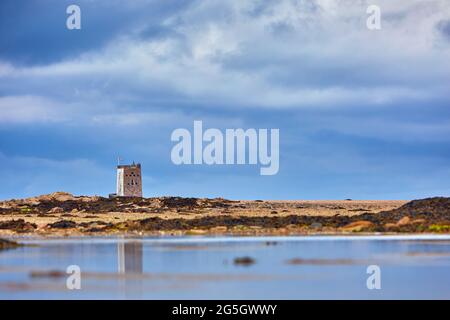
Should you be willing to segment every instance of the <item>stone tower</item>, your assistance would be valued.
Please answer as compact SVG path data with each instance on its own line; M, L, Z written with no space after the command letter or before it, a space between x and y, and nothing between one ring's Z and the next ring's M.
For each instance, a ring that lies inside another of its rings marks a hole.
M123 197L142 197L142 186L141 165L134 163L130 165L117 165L117 185L116 196Z

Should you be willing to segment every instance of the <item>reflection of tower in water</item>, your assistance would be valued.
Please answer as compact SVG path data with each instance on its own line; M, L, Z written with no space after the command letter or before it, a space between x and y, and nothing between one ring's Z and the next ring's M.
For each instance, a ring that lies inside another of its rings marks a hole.
M122 241L118 241L118 272L124 274L143 274L143 253L142 249L143 247L142 242L138 241L134 242Z

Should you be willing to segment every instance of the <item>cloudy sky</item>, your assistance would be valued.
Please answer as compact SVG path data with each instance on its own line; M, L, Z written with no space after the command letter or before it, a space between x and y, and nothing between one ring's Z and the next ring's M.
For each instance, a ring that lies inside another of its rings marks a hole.
M119 155L127 162L142 162L145 196L171 195L244 199L407 199L450 194L450 2L446 0L275 0L122 1L64 0L16 1L1 0L0 8L0 199L17 198L62 190L77 194L107 194L115 191L115 166ZM276 176L259 176L259 166L176 166L170 161L171 133L176 128L192 128L194 120L202 120L204 128L280 128L280 170ZM382 13L381 30L371 31L366 26L368 4L379 5ZM81 7L81 30L68 30L66 9L72 3Z

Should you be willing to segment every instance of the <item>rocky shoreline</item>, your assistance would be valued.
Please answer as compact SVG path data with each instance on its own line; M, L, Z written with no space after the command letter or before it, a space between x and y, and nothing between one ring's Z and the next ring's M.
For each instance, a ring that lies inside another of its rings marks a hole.
M14 241L3 239L0 238L0 251L3 250L9 249L16 248L22 245Z
M357 200L321 201L235 201L218 198L210 199L170 197L148 198L128 198L78 197L62 192L31 198L0 202L0 236L19 235L34 235L47 236L136 234L165 235L169 234L178 235L226 234L237 235L271 235L365 233L450 233L450 198L439 197L410 201L361 201Z

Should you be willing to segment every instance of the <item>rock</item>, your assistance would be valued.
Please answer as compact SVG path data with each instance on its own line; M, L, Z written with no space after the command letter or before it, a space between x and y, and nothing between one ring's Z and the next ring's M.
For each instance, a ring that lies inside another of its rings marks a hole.
M27 204L32 206L36 206L40 204L40 200L35 198L31 198L31 200L30 198L28 202L27 200Z
M75 200L75 198L72 194L65 192L55 192L49 195L52 200L59 201L63 202L61 201Z
M65 192L58 191L60 192L55 192L50 194L44 195L39 196L34 198L29 198L25 200L29 200L27 201L36 200L41 202L44 201L59 201L61 202L71 200L76 200L76 196L75 198L72 194Z
M203 235L207 233L207 231L206 230L198 229L191 229L186 232L186 235Z
M40 278L44 277L53 278L60 278L68 276L66 275L68 274L62 271L52 270L48 271L31 271L30 276L33 278Z
M0 238L0 250L2 250L14 248L21 246L21 245L13 241L8 240Z
M322 224L317 222L315 222L309 225L311 226L309 227L317 229L319 228L322 228Z
M192 208L197 207L198 203L196 198L192 198L172 197L164 197L161 199L162 205L162 206L166 206L168 208Z
M388 229L398 227L398 225L394 223L387 223L383 226Z
M80 223L79 226L87 227L88 226L94 227L101 226L113 226L112 224L104 221L98 220L97 221L85 222Z
M373 224L372 222L363 220L359 220L361 221L356 221L346 225L347 226L341 227L342 232L343 231L350 232L358 232L369 228L374 225Z
M236 265L249 266L255 263L256 262L253 258L246 256L244 257L238 257L234 259L233 263Z
M378 213L377 216L380 219L401 219L406 216L410 217L412 219L422 219L439 221L440 220L447 220L450 214L450 197L433 197L435 198L430 198L415 200L409 202L398 208L393 210L385 211Z
M68 220L61 220L51 224L46 225L50 228L65 229L73 228L76 228L77 225L76 222Z
M412 220L408 217L406 216L402 218L396 223L399 226L401 226L409 224L411 221Z
M79 212L78 209L75 208L71 210L71 213L78 213Z
M101 197L99 196L80 196L82 197L77 198L83 202L95 202L101 200Z
M225 226L216 226L218 227L214 227L210 229L211 232L216 233L223 233L227 232L228 228Z
M55 207L51 209L47 212L50 214L57 213L62 213L65 211L60 207Z
M14 220L4 221L0 222L0 229L6 229L21 233L22 232L31 232L38 227L37 226L36 224L27 222L23 219L17 219L19 220Z

